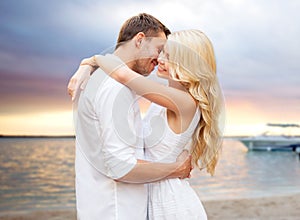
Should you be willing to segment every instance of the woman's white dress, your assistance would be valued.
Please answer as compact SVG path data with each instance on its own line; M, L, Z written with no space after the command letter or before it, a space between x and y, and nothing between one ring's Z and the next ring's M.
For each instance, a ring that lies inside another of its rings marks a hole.
M203 220L207 219L205 210L195 191L191 187L187 179L170 179L148 184L148 216L149 220L158 220L162 219L167 220L195 220ZM194 131L202 114L197 110L192 121L187 130L179 134L174 133L168 126L166 114L166 110L167 109L155 104L151 104L146 116L143 120L144 128L145 155L147 160L166 163L175 162L177 157L182 151L184 148L188 148Z

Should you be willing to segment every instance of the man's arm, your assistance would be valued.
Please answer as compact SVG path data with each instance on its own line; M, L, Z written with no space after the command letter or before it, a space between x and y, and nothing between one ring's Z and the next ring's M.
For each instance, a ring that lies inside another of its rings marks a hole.
M93 79L85 90L85 95L90 98L86 99L87 112L80 114L84 120L92 120L92 122L88 123L88 127L84 127L82 132L87 133L88 135L89 144L81 144L84 146L89 146L84 152L87 158L93 166L106 176L113 179L124 182L139 183L145 183L162 180L168 178L184 178L188 176L190 172L190 159L186 160L187 156L182 158L176 162L167 164L150 162L136 159L136 151L134 146L142 148L142 143L139 147L135 143L143 142L141 137L135 133L134 126L134 117L135 113L131 111L134 100L133 95L128 88L119 85L114 82L113 86L104 79L108 76L104 74L99 73L93 75ZM97 91L91 98L90 95L95 93Z
M133 169L127 174L124 177L117 179L118 181L132 183L145 183L154 182L166 179L173 178L186 178L190 176L190 172L192 168L191 163L191 156L188 155L187 151L183 151L175 163L171 163L167 164L165 163L156 163L147 161L139 160Z

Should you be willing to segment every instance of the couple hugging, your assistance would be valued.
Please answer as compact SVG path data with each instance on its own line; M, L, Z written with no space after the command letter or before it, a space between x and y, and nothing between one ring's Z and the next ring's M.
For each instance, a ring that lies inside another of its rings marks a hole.
M187 181L193 166L206 169L213 176L218 159L221 142L221 134L219 122L223 106L223 98L216 74L216 63L212 44L205 34L198 30L188 30L171 33L158 19L146 13L142 13L127 20L121 28L113 54L98 55L82 60L78 69L69 82L68 90L74 102L74 108L76 139L76 157L75 161L77 218L85 220L102 219L107 220L186 219L207 219L206 213L198 197ZM141 118L138 100L141 96L152 102L145 117ZM157 64L156 74L160 77L168 79L168 87L146 78L154 69Z

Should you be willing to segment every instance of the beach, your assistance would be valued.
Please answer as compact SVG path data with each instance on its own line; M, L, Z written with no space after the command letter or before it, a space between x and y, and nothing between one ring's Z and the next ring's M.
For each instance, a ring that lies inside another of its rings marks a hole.
M224 200L216 201L203 201L203 204L207 212L208 218L210 220L227 220L231 219L242 220L275 220L294 220L299 219L300 213L300 194L295 194L293 195L279 196L245 199Z
M227 220L231 219L244 220L275 220L294 220L299 219L300 213L300 194L289 195L268 197L252 198L242 199L210 201L203 201L203 204L207 212L209 220ZM76 219L76 215L75 210L71 209L72 210L60 210L38 211L28 211L4 213L5 212L0 213L0 220L72 220Z

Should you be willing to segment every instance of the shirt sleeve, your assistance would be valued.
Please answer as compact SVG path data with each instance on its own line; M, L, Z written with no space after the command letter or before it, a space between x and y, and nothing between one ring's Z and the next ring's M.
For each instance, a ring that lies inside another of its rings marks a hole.
M98 135L100 136L101 144L101 152L104 165L106 171L106 175L114 179L121 178L133 169L137 162L135 155L136 147L143 147L139 145L141 137L138 137L135 126L136 120L135 114L139 114L139 112L134 112L133 107L134 101L134 95L127 87L119 85L116 81L110 85L104 86L98 94L95 100L95 109L97 120Z

